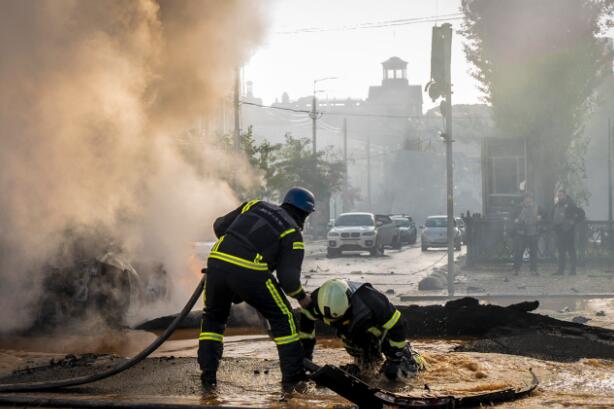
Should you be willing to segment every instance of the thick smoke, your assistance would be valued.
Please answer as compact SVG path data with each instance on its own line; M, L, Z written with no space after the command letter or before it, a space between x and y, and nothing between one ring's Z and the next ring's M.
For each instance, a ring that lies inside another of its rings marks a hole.
M209 159L198 172L183 159L174 143L176 136L199 120L212 118L220 102L232 88L234 68L243 62L260 35L260 2L201 0L185 1L126 0L91 1L69 0L19 0L2 2L0 12L0 328L4 331L30 325L27 304L36 303L43 273L41 268L60 249L62 233L68 226L91 226L112 232L113 240L132 255L155 258L164 263L175 280L193 286L186 268L192 240L210 238L211 219L237 203L231 189L218 177L239 159L224 158L225 152L206 143L205 151L191 155Z

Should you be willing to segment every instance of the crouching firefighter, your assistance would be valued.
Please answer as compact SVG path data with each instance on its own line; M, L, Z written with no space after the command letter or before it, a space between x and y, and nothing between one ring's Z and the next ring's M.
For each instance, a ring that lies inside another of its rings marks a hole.
M315 197L310 191L297 187L289 190L280 206L257 200L247 202L214 222L214 230L218 239L212 248L207 264L203 314L199 339L198 360L202 372L201 379L204 386L215 386L216 374L223 351L223 336L232 303L247 302L268 320L271 332L277 347L284 386L288 387L306 378L302 361L303 352L292 310L285 294L298 300L302 306L308 306L310 299L301 286L300 276L304 252L304 245L301 232L306 218L315 209ZM277 280L271 273L276 270Z
M385 361L379 370L390 380L394 381L405 377L413 376L419 371L425 369L425 360L414 351L406 340L406 330L400 313L390 302L387 297L367 283L357 283L340 279L331 279L312 292L310 306L301 309L300 334L306 358L311 359L316 341L315 336L315 320L322 320L325 324L335 328L347 351L354 359L354 364L348 365L344 368L356 375L363 371L376 369L382 362L382 352L385 357Z

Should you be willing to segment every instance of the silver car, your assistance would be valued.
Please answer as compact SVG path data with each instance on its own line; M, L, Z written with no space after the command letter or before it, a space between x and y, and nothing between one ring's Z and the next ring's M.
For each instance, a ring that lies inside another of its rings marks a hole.
M421 234L421 245L422 251L426 251L430 247L435 247L442 248L447 247L448 243L447 236L447 216L429 216L426 220L424 228ZM457 226L455 220L454 232L455 230L454 247L457 251L461 249L461 233Z

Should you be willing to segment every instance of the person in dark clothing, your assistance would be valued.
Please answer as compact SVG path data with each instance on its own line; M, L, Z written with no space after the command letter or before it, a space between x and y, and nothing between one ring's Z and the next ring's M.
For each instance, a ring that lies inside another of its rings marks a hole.
M300 334L306 358L311 360L316 342L315 329L315 320L321 320L327 325L334 327L344 343L346 351L354 358L355 363L344 368L356 374L363 369L370 369L382 362L382 354L387 358L380 370L389 380L396 380L400 377L415 375L417 371L425 368L424 358L412 350L406 339L406 330L400 313L390 302L386 296L376 290L369 283L357 283L340 279L331 279L312 292L310 306L301 309Z
M525 249L529 248L530 262L530 270L533 275L537 275L537 267L539 223L542 219L538 208L535 203L532 195L526 194L523 200L523 203L518 212L514 220L515 226L514 271L517 276L519 274L523 259Z
M218 240L212 248L207 264L203 314L199 338L198 361L202 372L201 379L204 386L214 386L217 381L216 374L223 351L223 336L232 303L246 302L262 314L268 321L273 339L277 346L283 385L291 386L305 378L302 347L290 305L285 294L298 300L303 307L309 305L311 299L302 288L300 280L301 268L304 255L304 246L301 230L308 215L314 211L315 199L312 193L302 188L293 188L287 193L281 206L257 200L248 201L214 222L214 230ZM277 270L277 280L271 273Z
M566 256L569 256L570 266L570 275L576 275L576 256L575 233L575 228L579 215L578 209L574 202L570 199L565 190L560 190L557 194L557 201L554 207L553 216L553 226L556 237L557 248L558 252L558 270L554 275L563 275L566 267Z

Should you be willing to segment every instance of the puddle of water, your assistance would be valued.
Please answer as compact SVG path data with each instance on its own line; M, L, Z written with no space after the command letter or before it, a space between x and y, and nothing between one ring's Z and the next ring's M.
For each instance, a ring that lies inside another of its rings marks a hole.
M610 408L614 407L614 361L586 359L573 363L560 363L510 355L483 353L459 353L452 350L463 341L433 340L421 340L413 343L414 348L423 354L429 366L427 371L401 385L392 385L377 377L370 380L381 387L412 396L441 395L468 395L528 384L532 379L528 368L533 368L541 382L538 392L524 400L499 406L503 408ZM117 399L138 400L143 398L175 402L187 399L193 403L261 407L328 408L349 403L326 389L311 387L307 393L282 396L279 384L280 376L275 345L264 335L235 334L226 336L224 358L218 375L219 385L215 394L203 394L200 388L199 371L195 361L197 341L193 331L184 331L177 334L177 339L165 343L156 355L190 358L181 360L149 360L148 367L136 377L127 373L102 384L96 398L104 397L111 385L127 383L125 376L132 378L130 391L112 395ZM318 340L314 359L319 364L331 363L339 366L352 361L342 347L339 340L332 338ZM75 353L73 336L55 338L52 343L34 339L23 340L15 349ZM112 342L108 342L97 349L106 353L124 351L131 348ZM140 331L122 333L123 339L145 341L148 333ZM23 360L53 355L21 352ZM160 382L171 390L161 393L155 386L156 382ZM0 351L0 365L9 351ZM144 396L138 392L148 387L150 395ZM93 351L82 346L82 353ZM430 387L430 393L424 390L425 383Z

